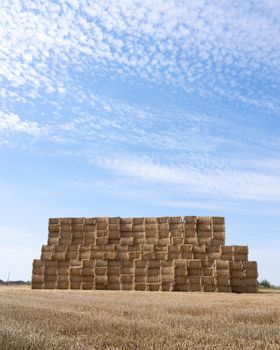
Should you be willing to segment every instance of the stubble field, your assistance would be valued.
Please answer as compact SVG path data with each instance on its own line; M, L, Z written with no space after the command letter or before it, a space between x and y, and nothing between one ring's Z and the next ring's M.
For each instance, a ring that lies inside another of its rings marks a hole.
M139 349L143 350L208 349L280 349L280 293L274 292L254 294L192 293L182 293L95 291L60 291L32 290L28 287L14 287L6 286L0 288L0 350L29 349L99 349L122 350Z

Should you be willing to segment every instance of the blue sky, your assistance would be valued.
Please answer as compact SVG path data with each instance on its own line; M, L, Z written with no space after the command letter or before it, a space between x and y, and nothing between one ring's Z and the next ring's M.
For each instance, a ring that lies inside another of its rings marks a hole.
M260 276L280 285L280 240L279 236L280 200L280 123L279 119L280 55L280 6L277 0L235 1L153 1L149 0L135 1L23 1L3 0L0 6L0 210L0 278L6 279L10 270L12 279L30 279L32 259L39 256L41 245L46 243L48 218L61 216L129 216L196 215L220 215L226 217L226 244L249 244L250 260L258 260Z

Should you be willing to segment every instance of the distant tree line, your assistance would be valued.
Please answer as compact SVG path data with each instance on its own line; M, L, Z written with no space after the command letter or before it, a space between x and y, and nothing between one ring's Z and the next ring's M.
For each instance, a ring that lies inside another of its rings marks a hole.
M280 288L270 283L267 279L262 279L264 280L258 281L258 284L259 288L273 288L271 289Z

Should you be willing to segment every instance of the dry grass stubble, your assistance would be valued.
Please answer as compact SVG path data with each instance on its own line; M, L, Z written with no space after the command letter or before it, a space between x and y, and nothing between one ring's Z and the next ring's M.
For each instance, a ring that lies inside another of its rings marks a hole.
M195 349L280 349L280 293L241 294L243 295L215 293L183 293L92 291L63 291L31 290L27 287L1 287L0 292L0 350L30 349L115 349L152 349L156 350Z

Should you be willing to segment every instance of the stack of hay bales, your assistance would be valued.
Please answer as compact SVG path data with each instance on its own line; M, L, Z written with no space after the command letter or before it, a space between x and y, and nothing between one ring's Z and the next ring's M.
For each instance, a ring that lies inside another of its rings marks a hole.
M135 218L57 218L49 220L49 229L48 244L43 246L40 260L34 260L33 266L32 289L80 289L91 290L96 289L154 291L191 291L220 292L257 292L257 262L248 262L248 246L225 246L225 234L224 217L204 217L188 216L183 217Z

